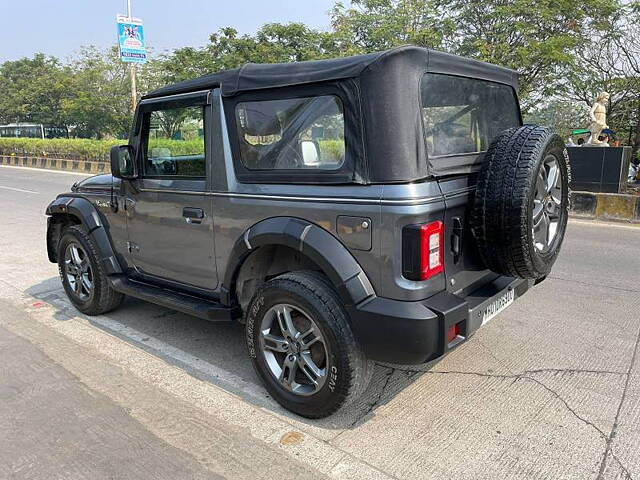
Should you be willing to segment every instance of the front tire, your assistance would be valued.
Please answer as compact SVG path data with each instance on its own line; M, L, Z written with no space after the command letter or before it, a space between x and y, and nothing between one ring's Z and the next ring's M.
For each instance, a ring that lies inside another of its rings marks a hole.
M78 224L65 229L58 245L58 262L59 272L64 289L69 299L78 310L87 315L98 315L106 313L118 307L123 299L123 295L112 288L103 270L95 245L87 233Z
M246 334L249 353L256 371L275 400L288 410L308 418L323 418L352 402L364 392L371 376L373 364L367 360L354 338L348 322L348 316L336 292L323 276L315 272L295 272L282 275L263 284L254 295L247 310L246 323Z

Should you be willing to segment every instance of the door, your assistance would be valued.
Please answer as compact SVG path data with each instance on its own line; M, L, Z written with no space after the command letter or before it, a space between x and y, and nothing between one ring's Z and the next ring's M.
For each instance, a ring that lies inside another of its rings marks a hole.
M444 260L448 291L467 293L488 280L490 273L480 258L470 224L470 212L474 201L477 178L486 152L494 138L505 129L521 126L520 112L515 92L511 86L483 80L435 73L426 73L421 81L423 121L430 168L438 173L440 187L445 199L445 247Z
M209 291L215 290L218 282L215 262L212 199L206 173L211 166L210 149L211 136L207 129L210 117L207 92L142 102L140 107L137 156L139 177L128 185L126 205L129 248L131 259L137 271L148 280L158 280Z

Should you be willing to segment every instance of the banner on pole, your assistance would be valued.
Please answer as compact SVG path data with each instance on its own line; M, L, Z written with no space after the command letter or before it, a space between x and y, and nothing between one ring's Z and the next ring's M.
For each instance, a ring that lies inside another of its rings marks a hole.
M118 41L121 62L136 63L146 63L147 57L145 46L144 30L141 20L136 18L130 18L124 15L117 15Z

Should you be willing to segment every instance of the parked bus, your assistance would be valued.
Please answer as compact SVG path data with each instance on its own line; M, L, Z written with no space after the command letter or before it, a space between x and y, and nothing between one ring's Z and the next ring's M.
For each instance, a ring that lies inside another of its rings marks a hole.
M27 138L39 138L43 139L62 138L69 138L68 129L64 126L55 126L39 124L21 123L12 123L14 124L0 125L0 137Z

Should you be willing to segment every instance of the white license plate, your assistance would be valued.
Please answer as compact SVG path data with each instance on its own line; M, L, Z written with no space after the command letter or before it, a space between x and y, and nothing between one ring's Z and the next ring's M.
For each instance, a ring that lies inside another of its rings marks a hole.
M505 293L484 308L483 315L482 326L489 321L505 309L514 302L515 296L515 289L510 289Z

